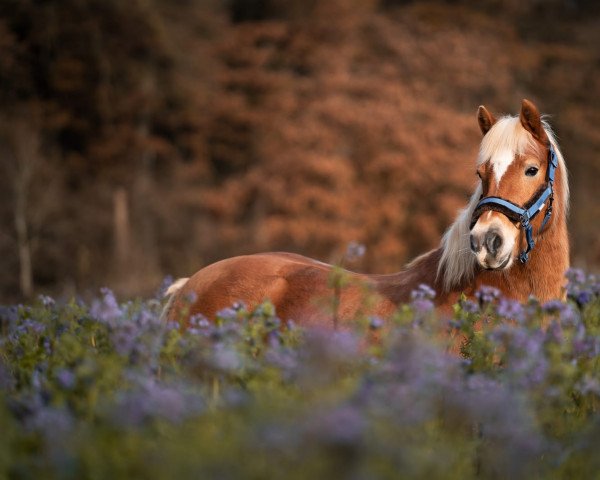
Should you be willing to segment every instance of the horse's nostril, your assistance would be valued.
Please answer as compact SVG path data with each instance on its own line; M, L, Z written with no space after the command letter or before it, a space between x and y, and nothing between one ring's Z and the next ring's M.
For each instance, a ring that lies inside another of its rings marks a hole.
M479 243L479 242L475 236L471 234L470 237L470 246L472 251L476 253L480 252L481 246Z
M501 236L494 230L487 232L485 240L485 244L489 253L493 256L495 256L502 245L503 241Z
M500 235L496 235L496 236L493 243L494 249L496 251L497 251L501 248L503 241L501 236Z

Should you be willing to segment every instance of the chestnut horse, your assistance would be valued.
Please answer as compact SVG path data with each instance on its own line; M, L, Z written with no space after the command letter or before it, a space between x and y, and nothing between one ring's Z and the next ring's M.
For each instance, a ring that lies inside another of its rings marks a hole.
M533 103L523 100L519 116L507 116L497 119L483 106L478 107L477 119L483 135L476 166L480 181L468 204L443 236L439 247L418 257L397 274L371 275L344 271L346 285L337 291L336 320L343 326L361 312L388 318L400 304L410 301L410 293L422 283L431 286L436 291L435 304L442 309L449 308L463 292L470 297L482 285L495 286L507 297L522 301L532 295L543 301L563 297L563 277L569 263L569 247L566 223L569 195L566 166L553 134ZM213 319L219 310L241 301L251 308L268 298L274 304L279 316L305 326L333 326L331 308L324 308L324 299L334 299L331 278L335 271L333 266L296 254L277 252L234 257L206 266L188 279L180 279L168 289L170 297L164 313L171 320L199 313Z

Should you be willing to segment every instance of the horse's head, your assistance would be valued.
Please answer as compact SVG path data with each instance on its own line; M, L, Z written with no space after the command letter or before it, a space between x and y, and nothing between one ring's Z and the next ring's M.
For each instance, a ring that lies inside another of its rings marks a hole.
M542 218L547 216L546 221L550 219L554 174L552 166L548 171L550 143L539 113L534 104L524 99L519 117L503 117L497 121L483 105L478 108L478 122L484 137L481 144L477 166L477 173L481 182L481 200L474 212L470 232L470 244L479 265L484 269L501 270L510 268L516 260L527 261L527 254L533 243L527 249L528 237L532 239L532 231L538 232L543 222ZM532 228L526 229L530 219ZM535 215L540 212L548 215Z

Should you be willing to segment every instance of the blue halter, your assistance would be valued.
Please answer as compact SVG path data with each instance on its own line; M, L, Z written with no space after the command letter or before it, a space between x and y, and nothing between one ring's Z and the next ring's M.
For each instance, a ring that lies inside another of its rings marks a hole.
M518 222L525 233L527 244L526 249L520 253L519 257L520 263L526 264L529 258L529 253L533 248L535 244L533 237L531 222L545 206L546 201L549 201L544 218L538 233L543 230L551 216L552 212L552 205L554 196L553 189L556 168L558 167L558 160L554 149L551 143L549 143L548 160L548 166L546 174L546 185L523 207L519 206L508 200L493 196L482 198L477 205L474 211L471 222L471 228L474 226L478 219L485 211L490 210L498 211L514 222Z

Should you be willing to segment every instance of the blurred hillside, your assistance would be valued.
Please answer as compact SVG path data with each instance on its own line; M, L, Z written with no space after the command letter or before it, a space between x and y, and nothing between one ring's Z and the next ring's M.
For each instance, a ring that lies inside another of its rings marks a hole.
M128 2L116 0L1 0L0 5L0 259L0 301L11 301L42 290L67 295L109 284L124 295L151 292L165 274L188 275L209 262L232 255L267 250L292 250L327 261L338 260L346 243L355 239L368 247L359 270L393 272L417 254L435 246L476 183L473 164L481 137L474 114L481 103L497 113L516 113L522 98L530 98L551 117L571 173L572 202L571 225L574 264L600 267L600 204L596 198L600 163L600 11L591 0L447 2L411 2L396 0L139 0Z

